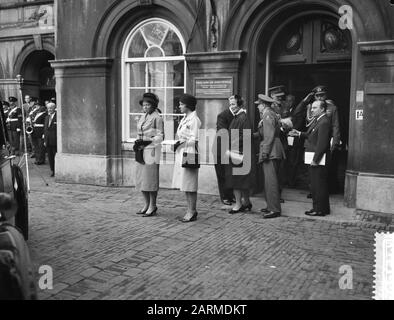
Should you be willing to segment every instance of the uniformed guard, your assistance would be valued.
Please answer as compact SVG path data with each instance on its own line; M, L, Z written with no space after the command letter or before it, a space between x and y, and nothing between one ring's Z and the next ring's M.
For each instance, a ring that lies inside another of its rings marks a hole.
M272 107L275 100L267 96L261 94L257 97L260 99L254 103L256 103L260 112L261 120L258 127L258 132L253 135L260 139L259 163L263 163L264 180L267 208L262 210L265 219L275 218L281 216L280 186L279 179L279 173L280 163L285 157L284 149L280 139L280 120L278 116L275 112Z
M36 161L34 164L38 165L42 165L45 164L45 153L44 138L44 134L45 120L47 116L47 108L44 106L40 106L40 107L36 114L35 115L33 122L33 129L32 138L33 144L35 149Z
M32 149L31 159L36 157L36 153L35 146L33 140L32 133L34 130L34 126L33 122L38 111L39 111L40 107L38 103L38 98L34 97L31 97L30 106L28 111L28 115L26 119L26 129L28 134L28 138L30 142Z
M9 97L10 110L8 114L8 118L7 121L9 125L11 145L11 153L12 155L16 155L16 153L19 153L20 147L20 136L22 129L22 109L17 104L17 98L13 97Z

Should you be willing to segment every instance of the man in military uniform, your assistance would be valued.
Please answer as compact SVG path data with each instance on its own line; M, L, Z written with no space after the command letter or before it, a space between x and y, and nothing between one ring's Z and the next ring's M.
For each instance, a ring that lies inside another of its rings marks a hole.
M47 108L44 106L40 106L40 107L36 114L35 115L33 122L33 128L32 139L35 151L36 161L34 164L38 165L42 165L45 164L45 156L44 135L45 121L47 114Z
M280 140L286 153L288 149L287 134L288 131L285 124L285 119L288 118L288 106L286 100L286 86L281 85L275 87L269 88L269 95L274 101L272 105L273 110L277 113L280 121ZM282 195L282 191L285 184L286 179L284 175L286 172L285 163L284 159L280 162L279 173L280 192ZM284 199L281 198L280 201L281 203L285 203Z
M28 95L26 95L25 98L25 102L22 107L22 109L24 113L25 124L25 128L27 128L27 122L26 120L28 116L30 107L31 99L32 98ZM23 151L24 153L24 142L25 134L22 132L21 131L20 138L20 147ZM31 152L31 145L30 140L28 137L26 143L27 148L28 152L30 150ZM23 125L22 128L23 130Z
M285 157L285 153L280 138L280 119L272 107L274 100L267 96L262 94L258 96L259 100L255 102L258 106L260 113L261 120L258 127L259 128L258 132L254 134L254 138L260 138L259 164L263 163L264 180L267 208L262 210L265 219L275 218L281 216L280 186L279 179L279 173L280 163Z
M17 102L17 98L13 97L9 97L10 110L8 114L8 117L7 121L9 125L10 130L11 154L14 155L20 151L20 135L22 131L22 110L20 106L18 106Z
M34 97L32 97L29 104L30 106L28 110L28 114L26 120L26 128L29 127L33 128L33 119L34 121L36 115L40 108L39 104L38 103L38 98ZM33 138L31 134L29 134L28 137L29 142L31 145L32 149L32 153L31 158L35 158L36 157L35 153L36 154L35 146L33 142Z

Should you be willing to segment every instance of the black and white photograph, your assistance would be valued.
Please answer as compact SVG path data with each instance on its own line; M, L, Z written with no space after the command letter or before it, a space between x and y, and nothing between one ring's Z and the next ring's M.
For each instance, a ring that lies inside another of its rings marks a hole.
M394 300L394 0L0 0L0 300L39 300L140 301L140 318L209 318L215 316L250 317L249 302L270 301Z

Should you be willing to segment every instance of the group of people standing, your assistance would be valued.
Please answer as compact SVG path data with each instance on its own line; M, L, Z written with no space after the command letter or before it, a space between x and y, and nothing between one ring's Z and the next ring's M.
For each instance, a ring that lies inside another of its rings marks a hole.
M340 145L339 121L336 108L333 102L327 99L327 88L319 85L299 104L295 106L295 96L285 94L283 85L269 89L269 95L259 94L256 102L259 118L257 130L253 131L253 127L241 96L237 95L229 97L229 107L217 116L217 132L227 131L229 139L224 139L218 134L214 143L215 164L221 201L226 205L231 206L230 215L253 210L253 206L250 200L250 194L254 187L258 164L262 167L264 175L256 178L263 180L267 207L261 210L265 219L280 217L282 212L281 204L285 201L281 198L282 187L281 176L283 172L283 163L286 158L300 158L300 149L312 155L309 165L311 195L313 200L313 208L305 213L309 216L324 216L330 214L328 183L328 172L331 152ZM158 211L156 202L159 189L159 175L161 151L161 145L164 139L164 125L160 113L158 97L152 93L145 93L140 102L144 112L138 123L138 136L134 146L137 161L136 176L136 189L143 194L146 206L136 214L146 217L156 216ZM196 113L197 99L190 94L183 94L179 99L180 110L184 116L179 125L176 135L177 139L173 146L175 153L175 162L173 178L173 187L186 193L187 211L181 222L196 222L198 215L196 206L197 200L199 164L198 157L198 144L201 122ZM249 160L249 170L240 174L237 170L244 165ZM296 147L290 149L298 151L295 156L289 152L289 147Z
M31 158L35 158L34 165L45 165L46 155L47 152L51 171L51 176L55 176L55 157L57 150L57 128L56 105L56 100L53 98L41 104L38 98L25 95L25 102L21 107L16 97L9 97L8 101L3 101L4 123L6 124L7 132L9 138L11 154L19 156L24 154L25 144Z

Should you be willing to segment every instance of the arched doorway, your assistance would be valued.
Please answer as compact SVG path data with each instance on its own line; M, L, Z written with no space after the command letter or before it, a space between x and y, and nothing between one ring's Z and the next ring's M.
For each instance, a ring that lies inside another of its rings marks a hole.
M350 31L342 30L338 27L338 20L331 16L320 13L314 14L301 14L290 17L278 27L269 40L264 57L266 61L265 82L257 82L256 86L257 92L266 92L270 86L284 85L287 89L287 93L295 96L295 106L318 85L324 85L328 87L328 98L334 102L338 109L338 113L342 145L341 150L335 152L330 177L331 193L344 193L345 179L347 166L350 104L352 58L352 41ZM308 181L307 168L300 159L295 179L291 182L286 175L283 180L285 185L302 189L308 189ZM260 86L264 83L264 87Z
M53 54L45 50L36 50L29 54L23 63L21 70L21 74L24 79L24 94L29 94L29 95L38 97L43 102L52 98L56 98L54 71L49 62L55 58Z

